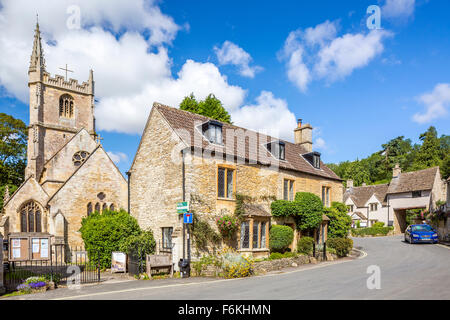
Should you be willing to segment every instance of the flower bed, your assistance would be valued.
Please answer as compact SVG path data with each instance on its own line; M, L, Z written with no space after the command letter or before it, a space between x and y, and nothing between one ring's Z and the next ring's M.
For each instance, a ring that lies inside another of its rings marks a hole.
M50 284L46 281L45 277L31 277L24 280L26 281L18 286L17 285L17 290L21 293L25 294L32 293L44 292L48 289L49 285Z

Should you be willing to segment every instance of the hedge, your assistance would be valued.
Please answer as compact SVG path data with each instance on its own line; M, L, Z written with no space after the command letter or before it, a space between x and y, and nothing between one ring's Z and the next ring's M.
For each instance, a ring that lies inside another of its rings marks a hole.
M295 202L284 200L276 200L271 203L271 205L272 215L276 217L289 216L293 216L297 215L296 204Z
M344 238L332 238L327 240L327 244L329 247L334 249L339 257L343 257L347 256L350 251L352 250L353 246L353 241L352 239Z
M312 253L313 249L314 239L311 237L304 236L300 238L297 244L297 252L300 253L306 254L308 255Z
M300 230L304 230L317 228L322 222L323 208L323 204L321 199L316 195L311 193L305 192L296 193L295 199L296 205L296 210L298 210L299 219L297 219L297 228Z
M271 252L278 252L282 253L286 251L291 244L293 240L294 236L294 231L291 227L282 225L273 225L270 230L269 235L269 247Z
M95 261L99 261L102 268L111 268L111 252L120 250L120 243L129 237L133 236L137 236L141 234L141 230L136 219L123 210L117 211L119 212L106 210L101 213L97 212L92 213L91 215L82 219L80 231L85 245L85 249L90 253L89 257Z
M351 229L351 232L352 236L386 236L392 229L393 231L393 227L369 227L367 228L363 228Z
M347 211L342 212L340 204L334 201L331 208L324 208L324 213L330 220L328 227L328 238L346 238L348 235L351 228L352 221L351 217L347 213Z

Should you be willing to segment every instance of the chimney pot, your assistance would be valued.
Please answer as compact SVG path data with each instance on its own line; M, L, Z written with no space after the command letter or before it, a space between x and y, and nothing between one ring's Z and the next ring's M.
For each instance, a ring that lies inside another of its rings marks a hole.
M301 128L302 124L302 119L300 118L297 120L298 128Z

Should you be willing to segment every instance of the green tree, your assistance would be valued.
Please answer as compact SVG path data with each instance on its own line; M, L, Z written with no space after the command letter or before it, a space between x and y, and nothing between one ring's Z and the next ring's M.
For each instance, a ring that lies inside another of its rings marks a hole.
M222 104L220 100L216 98L213 94L208 95L203 101L197 101L193 93L189 94L191 95L184 98L180 105L180 109L209 117L213 119L228 123L231 123L231 117Z
M4 113L0 113L0 185L4 186L5 185L19 186L23 182L26 163L27 141L27 127L23 121L19 119L16 119L10 115Z
M435 127L431 126L426 132L421 134L419 138L422 142L422 143L415 157L413 165L413 169L416 170L437 166L441 163L441 141L438 139L437 134Z

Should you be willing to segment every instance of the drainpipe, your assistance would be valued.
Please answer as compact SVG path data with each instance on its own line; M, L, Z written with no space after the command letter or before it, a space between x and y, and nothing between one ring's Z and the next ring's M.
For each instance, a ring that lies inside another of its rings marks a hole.
M128 200L128 212L130 215L130 186L131 172L127 171L126 174L128 178L128 198L127 196Z

